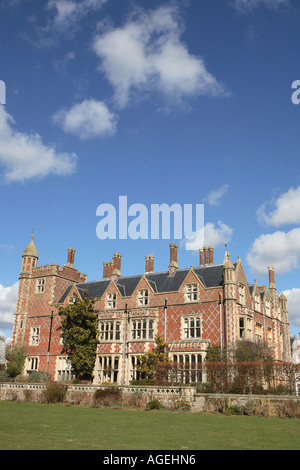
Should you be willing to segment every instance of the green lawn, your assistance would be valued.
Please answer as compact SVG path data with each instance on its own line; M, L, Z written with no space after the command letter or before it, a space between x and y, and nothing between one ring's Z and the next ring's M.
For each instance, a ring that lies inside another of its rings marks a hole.
M164 411L148 411L128 409L94 408L81 406L51 405L32 403L0 402L0 450L103 450L235 450L239 449L250 450L300 450L300 420L294 419L287 420L272 418L214 415Z

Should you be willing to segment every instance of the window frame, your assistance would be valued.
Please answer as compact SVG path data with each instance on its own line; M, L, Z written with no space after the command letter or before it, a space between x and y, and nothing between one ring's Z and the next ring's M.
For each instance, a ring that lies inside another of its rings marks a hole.
M154 318L142 317L140 318L132 318L130 321L130 337L132 341L154 341L155 337L154 332L154 325L155 327Z
M38 371L39 362L39 358L36 356L31 356L27 357L27 365L26 370L27 374L31 374L29 373L34 372Z
M41 294L45 292L45 278L39 278L41 279L37 279L36 286L36 292L37 294Z
M138 306L149 306L149 289L140 289L138 292Z
M105 342L106 343L113 342L117 342L121 341L121 330L122 332L121 324L121 320L117 319L99 319L98 322L98 331L99 341Z
M110 310L118 308L117 307L117 294L114 292L110 292L106 294L106 308Z
M33 346L37 346L39 345L41 329L40 326L32 326L30 330L30 345Z
M198 315L194 315L196 316L187 316L183 318L183 336L185 340L197 340L202 338L202 316ZM197 330L199 330L198 334L197 335ZM193 335L190 333L193 332Z
M198 284L196 283L188 283L190 284L186 284L185 293L185 299L187 303L192 303L197 302L199 301L199 297Z

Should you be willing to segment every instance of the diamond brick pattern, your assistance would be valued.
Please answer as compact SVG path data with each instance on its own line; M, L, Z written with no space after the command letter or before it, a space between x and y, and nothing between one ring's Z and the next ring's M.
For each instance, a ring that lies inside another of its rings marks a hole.
M14 345L24 341L29 357L38 357L38 370L48 370L52 375L53 380L57 378L58 359L62 354L62 343L60 337L60 324L59 308L67 304L74 294L80 296L85 288L96 298L95 309L98 320L104 322L118 322L119 334L117 341L100 339L97 350L97 357L110 357L112 363L117 359L119 371L125 367L125 381L129 379L133 362L141 355L153 348L155 335L165 338L173 355L180 351L205 353L209 344L218 345L222 337L223 345L228 346L240 338L240 318L244 319L251 328L252 338L259 330L275 347L276 360L289 360L289 335L287 306L283 298L278 297L276 288L259 287L256 283L248 285L240 258L234 265L228 261L224 264L184 270L176 269L171 277L168 272L127 277L117 277L91 283L86 283L86 275L82 274L73 267L56 265L36 266L36 259L23 257L14 325L13 338ZM185 321L191 322L192 318L201 320L200 337L186 337ZM106 293L115 294L115 308L107 308ZM187 285L196 285L197 299L189 299ZM33 345L31 339L33 327L40 330L37 344ZM142 306L139 294L142 290L147 291L147 302ZM37 292L37 281L44 279L44 292ZM134 327L140 332L133 337ZM52 329L50 333L51 315L53 311ZM222 329L220 323L220 308L221 309ZM167 305L165 322L165 301ZM48 350L51 332L50 350Z

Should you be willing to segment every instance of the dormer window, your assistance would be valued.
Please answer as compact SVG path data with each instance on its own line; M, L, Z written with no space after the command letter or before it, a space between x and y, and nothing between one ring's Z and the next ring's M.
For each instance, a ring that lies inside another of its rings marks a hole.
M197 284L187 284L186 289L186 301L189 302L194 302L198 300L198 288Z
M117 298L116 293L108 293L106 297L106 305L107 309L115 309L116 307L116 302Z
M142 289L144 290L139 290L138 297L138 305L143 306L147 306L149 303L149 291L146 289Z

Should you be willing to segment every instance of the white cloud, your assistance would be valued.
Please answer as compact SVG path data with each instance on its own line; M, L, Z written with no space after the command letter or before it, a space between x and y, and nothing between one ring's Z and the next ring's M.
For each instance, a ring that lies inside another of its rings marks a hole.
M16 131L13 127L15 123L12 117L5 111L4 107L0 107L0 138L1 142L0 153L0 164L4 169L4 178L6 182L19 181L24 181L33 178L40 178L52 174L63 176L73 173L76 167L76 155L65 153L57 153L53 145L44 145L41 138L38 134L27 134Z
M76 23L82 18L92 11L101 8L102 6L108 0L53 0L49 0L47 4L47 9L54 12L54 17L51 26L56 29L65 30Z
M185 248L188 250L198 250L206 246L214 246L215 248L220 245L227 243L231 240L233 233L233 229L221 221L219 221L217 225L210 223L206 223L203 229L199 230L193 240L185 240Z
M32 16L30 20L30 34L23 33L23 37L27 39L30 43L36 47L51 47L57 44L62 37L70 37L80 29L82 21L90 14L100 9L109 0L48 0L42 8L46 9L42 17L46 19L43 25L38 17Z
M76 162L77 158L75 154L62 153L58 153L53 145L46 145L42 142L42 138L37 134L28 134L20 132L14 129L14 119L5 110L5 108L0 106L0 165L4 170L4 181L8 183L18 181L25 181L34 178L43 178L50 174L61 176L72 174L76 168Z
M300 288L294 288L290 290L283 291L283 293L287 298L288 304L289 320L293 325L298 326L300 327Z
M263 7L273 10L275 10L282 6L288 6L289 4L289 0L233 0L232 6L239 12L241 13L245 13L250 12L258 8Z
M53 62L54 69L59 73L62 74L64 74L70 62L76 60L76 56L75 53L70 51L71 52L66 53L62 59L54 59Z
M145 13L139 12L134 19L130 19L123 27L108 30L104 34L96 36L93 47L101 62L100 70L104 73L114 89L116 103L121 107L125 107L133 96L149 92L156 91L178 103L185 98L197 95L225 96L226 92L223 85L216 80L207 70L205 63L201 57L190 54L186 46L181 40L181 27L179 23L177 8L168 6Z
M53 121L57 124L61 126L66 133L74 134L75 135L82 139L87 139L100 136L113 135L116 130L116 116L110 112L105 103L94 100L86 100L76 105L69 109L70 110L63 109L57 112L53 117Z
M287 272L298 267L300 256L300 228L295 228L288 232L278 231L271 234L264 234L257 238L252 245L247 257L247 261L253 271L261 275L266 275L267 265L273 265L279 274Z
M219 189L213 191L208 195L207 200L210 205L214 206L219 204L222 198L228 191L230 187L228 184L224 184L224 185L219 188Z
M9 287L5 287L0 284L0 329L7 329L12 327L14 319L14 315L16 308L17 297L18 291L18 282Z
M259 220L268 224L269 225L277 227L284 224L300 224L300 186L297 188L291 188L285 193L278 197L277 200L270 202L275 206L275 210L269 213L266 212L266 208L267 204L264 204L258 209L257 214Z

